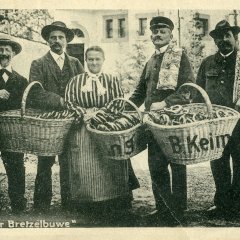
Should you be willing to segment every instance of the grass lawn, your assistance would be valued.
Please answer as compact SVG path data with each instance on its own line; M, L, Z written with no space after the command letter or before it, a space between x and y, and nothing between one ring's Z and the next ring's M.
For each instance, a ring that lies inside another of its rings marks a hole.
M79 212L68 212L61 210L60 202L59 181L59 167L57 163L53 167L53 192L52 205L50 211L46 214L42 215L36 214L32 211L33 203L34 182L36 174L36 159L33 155L28 155L25 162L26 170L26 196L28 200L27 211L20 215L12 215L9 204L9 200L7 192L7 178L2 183L2 189L4 196L2 209L0 212L0 220L3 221L12 220L21 221L25 220L32 221L44 220L49 221L69 221L72 227L91 227L124 226L138 226L143 227L147 226L145 222L140 219L135 222L128 222L123 219L117 223L112 223L111 219L107 217L104 220L95 218ZM216 219L212 220L207 218L207 217L204 211L212 205L215 188L209 164L209 162L188 166L187 170L188 196L188 209L186 210L184 215L186 220L182 222L182 226L187 227L236 227L240 226L240 218L229 221L222 219ZM145 215L155 209L155 204L151 188L151 183L148 168L146 151L133 158L132 160L132 164L141 186L138 190L134 190L133 213L139 216ZM1 160L0 165L0 173L6 172L5 171Z

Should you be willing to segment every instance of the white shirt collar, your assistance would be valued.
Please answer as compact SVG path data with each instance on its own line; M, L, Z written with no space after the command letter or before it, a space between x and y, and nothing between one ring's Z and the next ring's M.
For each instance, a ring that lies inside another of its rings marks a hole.
M56 62L57 62L58 58L61 56L64 61L65 59L65 53L64 52L60 55L57 54L50 50L50 53Z
M160 50L156 49L155 52L157 54L164 53L166 51L169 44L168 44L164 46L159 49Z
M8 65L5 69L12 73L12 66L10 65ZM0 64L0 69L4 69L3 68Z
M221 56L225 58L231 55L234 51L234 50L229 53L225 55L220 52Z

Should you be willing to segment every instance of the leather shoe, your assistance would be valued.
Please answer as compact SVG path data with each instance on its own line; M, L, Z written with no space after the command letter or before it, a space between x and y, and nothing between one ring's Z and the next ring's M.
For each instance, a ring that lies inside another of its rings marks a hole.
M145 222L147 226L160 227L168 227L181 226L181 224L178 219L173 216L170 212L163 212L156 210L155 211L143 217L144 221Z

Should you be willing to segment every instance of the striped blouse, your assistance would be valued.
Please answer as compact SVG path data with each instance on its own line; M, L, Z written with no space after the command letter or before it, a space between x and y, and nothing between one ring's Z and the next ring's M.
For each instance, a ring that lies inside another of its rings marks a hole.
M93 91L91 92L83 92L81 87L85 86L86 82L88 78L88 74L87 73L83 73L83 74L78 75L71 79L66 88L65 95L65 100L70 103L79 105L80 107L87 108L92 108L94 107L99 108L103 107L108 103L114 99L119 97L123 97L123 92L118 79L110 74L107 74L103 73L99 76L99 80L102 85L106 90L106 94L99 96L97 93L97 89L96 82L94 81L92 82L93 86Z

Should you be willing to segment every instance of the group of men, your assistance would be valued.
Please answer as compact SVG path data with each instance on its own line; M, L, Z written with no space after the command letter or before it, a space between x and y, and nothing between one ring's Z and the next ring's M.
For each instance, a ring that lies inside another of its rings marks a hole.
M146 110L158 110L172 105L189 103L190 99L188 94L176 90L185 82L195 82L194 77L190 63L186 54L181 48L177 48L172 42L174 23L168 18L159 16L152 18L150 23L151 39L155 47L155 52L146 64L137 87L130 98L138 107L145 103ZM78 74L83 73L84 69L77 59L69 56L65 51L66 46L74 37L74 33L61 22L55 22L42 28L42 36L48 43L50 50L45 56L32 62L29 79L31 81L41 81L45 90L36 90L39 94L32 93L31 104L36 105L40 104L48 108L61 109L65 107L64 98L65 87L70 79ZM237 49L238 35L240 27L231 25L226 21L222 19L210 33L218 49L217 53L206 58L201 65L197 77L196 83L206 90L212 103L238 109L240 105L240 71L236 71L240 65L240 55ZM170 163L151 134L148 133L148 160L150 173L152 181L152 187L156 203L156 211L146 217L152 224L167 220L169 215L181 216L186 208L187 189L186 178L186 166ZM215 206L207 211L210 216L228 216L240 210L240 155L239 134L240 128L238 123L227 145L221 158L211 161L211 168L216 187L214 202ZM0 36L0 111L3 111L20 107L21 98L28 81L13 70L11 66L11 59L21 51L21 46L9 37ZM13 212L23 211L26 207L26 200L24 196L25 188L25 172L23 158L23 154L17 153L1 152L2 157L7 174L9 186L8 190ZM40 210L49 210L52 194L51 169L56 157L38 157L37 175L35 183L34 208ZM62 207L69 208L68 167L64 153L59 158ZM233 169L231 174L230 161L232 155ZM173 173L169 172L169 164Z

